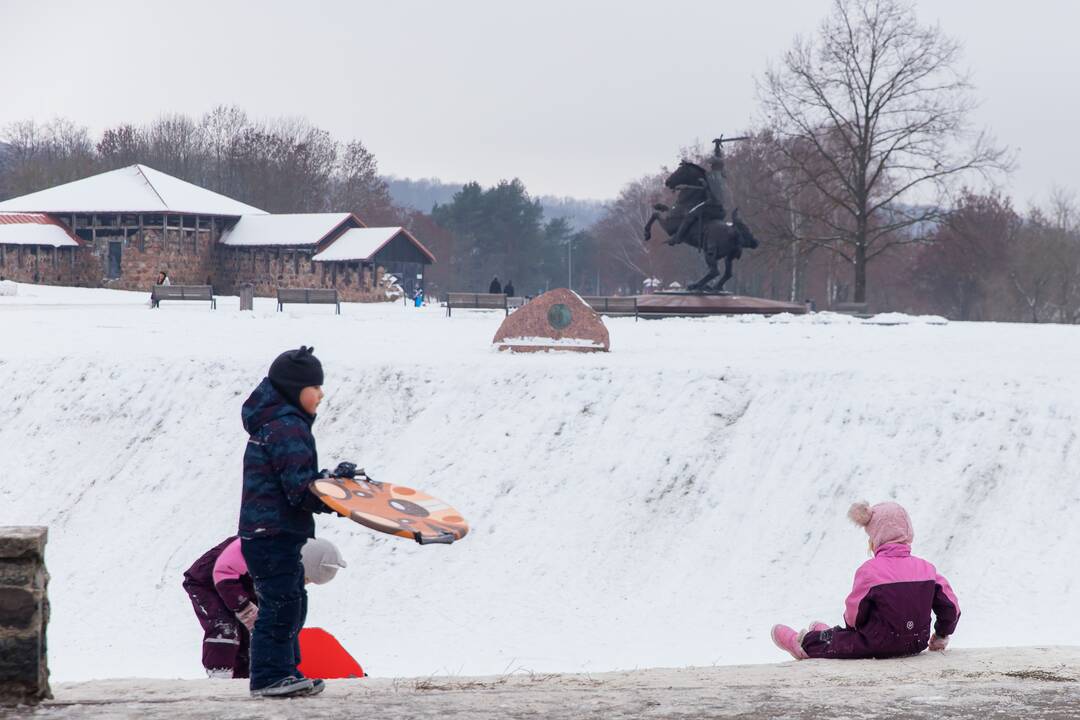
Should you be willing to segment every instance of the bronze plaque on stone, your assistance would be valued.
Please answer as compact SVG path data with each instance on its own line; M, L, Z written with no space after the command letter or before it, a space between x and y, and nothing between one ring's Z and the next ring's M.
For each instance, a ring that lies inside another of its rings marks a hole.
M543 294L527 303L506 318L495 335L493 342L500 350L511 350L517 352L531 352L552 350L578 352L608 351L610 347L609 334L599 315L593 310L575 293L567 289L559 288Z

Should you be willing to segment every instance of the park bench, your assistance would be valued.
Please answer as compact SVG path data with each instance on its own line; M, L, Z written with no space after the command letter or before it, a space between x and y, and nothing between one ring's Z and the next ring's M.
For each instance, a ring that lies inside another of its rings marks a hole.
M609 297L599 296L590 296L582 298L593 310L603 315L614 316L634 316L636 321L639 315L638 310L637 297L613 296Z
M209 301L212 309L216 309L216 299L213 295L211 286L207 285L155 285L152 291L152 307L157 308L162 300L177 301Z
M861 318L872 317L869 308L868 303L864 302L860 303L852 302L837 302L832 305L831 310L837 313L850 315Z
M332 304L336 306L336 314L340 314L340 301L337 289L313 288L277 288L277 310L282 311L285 303L302 304Z
M447 296L447 316L450 317L453 309L502 309L508 316L509 312L508 297L504 294L468 293L450 292Z

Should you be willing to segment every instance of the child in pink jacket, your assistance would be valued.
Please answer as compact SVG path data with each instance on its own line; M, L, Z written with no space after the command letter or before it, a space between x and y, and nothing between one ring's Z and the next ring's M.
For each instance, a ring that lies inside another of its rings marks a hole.
M258 604L253 581L242 553L240 538L233 535L205 553L184 573L183 587L188 594L203 632L202 660L205 671L210 678L249 678L249 656L250 634L258 614ZM306 583L324 584L334 578L338 569L347 566L337 548L327 540L310 538L301 549L301 562Z
M958 622L960 611L956 596L946 579L938 573L932 564L910 553L914 534L909 515L900 504L888 502L870 506L864 501L852 505L847 515L857 524L865 527L873 556L856 571L853 588L845 603L844 626L831 627L819 622L812 623L809 629L799 632L785 625L775 625L771 633L774 643L797 659L818 658L850 659L899 657L917 654L928 648L933 651L944 650ZM931 633L931 611L937 617Z

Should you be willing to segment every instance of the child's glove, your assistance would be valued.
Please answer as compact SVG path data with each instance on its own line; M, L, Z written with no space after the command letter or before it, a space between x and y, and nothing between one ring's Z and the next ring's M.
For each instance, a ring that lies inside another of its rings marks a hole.
M258 608L256 604L250 602L235 614L249 632L253 631L254 626L258 615Z
M357 468L356 464L348 462L340 462L332 473L332 477L340 477L354 479L357 473Z
M949 641L949 636L939 637L935 634L932 634L928 646L930 651L945 651Z

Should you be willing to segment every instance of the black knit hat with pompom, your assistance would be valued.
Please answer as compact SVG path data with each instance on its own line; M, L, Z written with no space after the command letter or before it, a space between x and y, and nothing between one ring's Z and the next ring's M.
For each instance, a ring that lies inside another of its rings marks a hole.
M325 380L321 363L313 354L314 347L301 346L301 348L284 352L277 357L271 365L268 376L272 384L290 404L300 409L299 395L305 387L321 386Z

